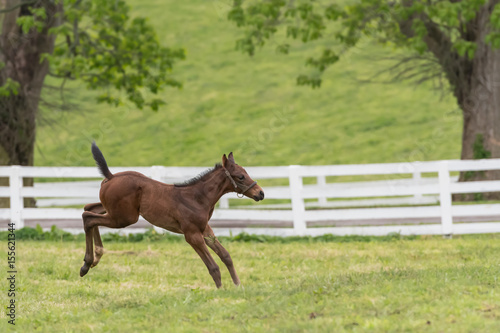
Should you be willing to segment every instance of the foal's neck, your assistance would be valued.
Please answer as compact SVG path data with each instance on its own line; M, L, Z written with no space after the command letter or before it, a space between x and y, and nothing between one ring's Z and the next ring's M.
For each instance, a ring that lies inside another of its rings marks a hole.
M218 168L209 174L207 178L199 183L201 187L207 201L207 204L211 207L215 206L215 205L224 194L231 192L234 190L228 178L224 172L224 168Z

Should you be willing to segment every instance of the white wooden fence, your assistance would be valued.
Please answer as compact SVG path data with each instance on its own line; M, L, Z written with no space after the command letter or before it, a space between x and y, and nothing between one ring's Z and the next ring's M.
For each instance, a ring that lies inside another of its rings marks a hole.
M500 208L500 204L478 204L452 205L451 195L455 193L469 193L500 192L500 181L456 182L456 177L450 177L450 172L495 170L500 168L500 159L467 161L456 160L427 162L354 165L249 167L247 171L255 180L288 178L289 186L264 187L266 199L290 199L292 204L264 205L230 207L228 199L237 198L234 194L223 197L211 220L254 221L261 221L267 228L220 228L215 232L220 235L237 234L241 232L282 236L295 235L385 235L389 233L414 234L452 234L500 232ZM19 228L24 227L24 220L51 220L56 226L59 220L81 219L82 209L68 208L23 208L23 198L35 196L42 206L73 205L98 201L98 191L99 181L36 183L34 187L22 187L22 179L26 177L45 178L101 178L95 167L30 167L10 166L0 168L0 177L10 177L9 187L0 187L0 197L10 197L10 209L0 209L0 220L10 220ZM172 167L155 166L149 167L111 168L113 173L128 170L135 170L155 179L167 182L179 181L196 175L206 168L200 167ZM375 176L382 176L385 180L358 182L327 183L327 176ZM422 219L422 224L407 224L370 226L371 221L395 220ZM324 226L314 227L310 224L331 224L337 221L361 221L362 226L344 226L340 227ZM492 222L453 223L453 217L475 217ZM313 177L317 179L316 184L304 185L304 177ZM273 227L290 221L292 228ZM425 223L430 218L439 218L440 223ZM425 173L438 175L438 177L421 177ZM407 174L407 179L393 179ZM81 228L67 231L82 232ZM313 204L316 209L306 209ZM338 208L349 206L359 208ZM304 201L313 198L314 202Z

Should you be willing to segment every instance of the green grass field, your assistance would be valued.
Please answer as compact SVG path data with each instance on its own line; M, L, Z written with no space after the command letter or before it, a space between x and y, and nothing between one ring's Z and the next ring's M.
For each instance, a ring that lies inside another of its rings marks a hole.
M413 239L376 240L340 238L332 242L305 241L273 242L266 243L222 241L233 257L243 287L233 287L227 271L220 262L223 278L223 289L217 290L203 263L185 241L160 240L129 243L105 242L106 252L100 264L81 279L78 274L84 252L84 243L80 241L18 241L18 321L16 326L17 332L362 332L496 332L500 326L500 296L499 292L500 260L500 235L460 236L448 241L439 237L420 237ZM0 331L6 332L6 317L2 310ZM5 278L0 284L3 291L7 289Z
M129 0L134 15L149 17L164 45L186 48L187 59L174 67L174 75L185 84L183 90L168 89L161 94L168 103L158 112L136 110L128 104L117 108L95 104L95 94L77 83L71 84L65 98L75 106L62 113L53 107L42 110L37 136L36 165L61 166L94 165L90 152L90 142L95 138L111 165L211 165L219 161L223 153L234 151L236 159L242 165L334 164L449 159L460 158L461 116L452 97L429 84L398 83L388 84L361 82L394 62L382 59L396 54L390 47L383 48L366 39L325 74L321 90L296 86L296 77L311 70L304 66L305 59L320 51L319 45L294 45L292 53L287 56L275 53L276 45L285 39L280 35L253 58L235 50L235 41L241 33L226 17L231 0L191 1ZM60 99L59 91L45 90L45 99L54 103ZM380 82L388 77L378 77Z

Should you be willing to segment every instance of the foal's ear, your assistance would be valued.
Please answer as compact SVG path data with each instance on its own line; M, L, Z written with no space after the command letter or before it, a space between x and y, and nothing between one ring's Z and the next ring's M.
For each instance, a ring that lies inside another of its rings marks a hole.
M225 153L222 157L222 166L227 167L228 163L228 162L235 163L232 152L228 155L228 157L227 158Z

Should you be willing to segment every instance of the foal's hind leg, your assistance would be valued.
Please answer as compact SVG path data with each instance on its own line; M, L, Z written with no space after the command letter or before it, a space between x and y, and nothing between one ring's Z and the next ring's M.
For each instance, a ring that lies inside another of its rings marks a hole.
M94 261L93 242L94 228L99 226L103 226L111 228L123 228L136 222L137 222L139 216L138 212L136 212L126 215L121 216L119 220L113 218L107 213L103 215L87 211L82 214L84 224L84 228L86 236L86 249L84 261L84 264L81 268L80 272L80 276L82 277L87 274L87 273Z
M88 204L84 206L84 211L89 211L100 214L104 214L106 211L104 207L101 202L97 202L99 203L94 203Z
M104 250L102 240L100 236L99 228L100 227L97 226L93 227L93 235L95 248L94 252L95 252L93 263L92 262L91 268L95 267L98 264L104 253Z
M91 268L95 267L99 262L104 253L103 243L102 242L98 226L93 227L93 235L95 248L94 259ZM103 206L101 202L97 203L89 204L84 207L84 211L90 211L99 214L105 214L106 212L105 208Z
M216 237L213 232L212 228L208 224L203 234L205 241L206 245L209 247L218 255L229 271L232 278L233 282L236 286L240 286L240 281L233 264L232 258L226 249L222 245Z

